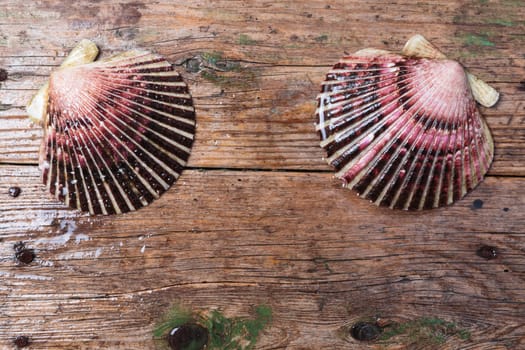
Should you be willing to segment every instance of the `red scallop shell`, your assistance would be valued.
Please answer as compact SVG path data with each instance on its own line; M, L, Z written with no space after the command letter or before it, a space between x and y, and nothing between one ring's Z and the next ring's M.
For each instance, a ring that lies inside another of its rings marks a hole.
M41 161L44 183L50 192L71 207L94 214L108 215L136 210L154 201L174 183L181 173L189 157L195 133L195 113L190 93L182 78L163 57L147 52L133 52L104 61L59 69L51 75L49 83L49 96Z
M410 57L377 50L365 50L343 58L327 75L318 98L317 127L321 137L321 146L327 151L327 161L336 169L336 176L349 188L378 205L402 209L423 209L439 207L453 203L464 196L482 181L493 160L493 144L490 132L478 110L464 69L458 62L451 60Z

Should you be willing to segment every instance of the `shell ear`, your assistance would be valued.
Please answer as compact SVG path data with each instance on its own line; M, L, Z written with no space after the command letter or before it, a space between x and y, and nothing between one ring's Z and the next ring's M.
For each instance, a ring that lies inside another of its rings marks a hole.
M87 39L83 39L74 47L70 53L62 63L60 68L64 68L76 66L94 62L99 53L99 50L95 43Z
M407 56L411 56L421 58L442 59L446 59L446 56L425 38L421 34L416 34L409 39L402 50L402 54Z
M419 58L440 59L448 59L445 55L425 38L421 34L416 34L409 39L401 52L405 55ZM482 80L467 71L466 71L470 87L475 100L483 106L486 107L491 107L495 105L499 99L499 93L492 87Z
M467 71L467 76L472 93L475 100L485 107L492 107L498 102L499 98L499 92L482 80L478 78L474 75Z
M31 99L29 103L28 103L26 107L26 111L31 121L37 124L44 125L47 111L48 96L49 88L49 82L45 83Z

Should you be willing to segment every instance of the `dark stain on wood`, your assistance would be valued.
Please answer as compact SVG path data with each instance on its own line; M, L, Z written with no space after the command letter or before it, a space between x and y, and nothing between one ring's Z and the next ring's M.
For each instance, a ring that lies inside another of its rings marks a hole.
M24 348L29 346L30 344L30 340L28 336L25 336L21 335L23 336L18 336L13 340L13 344L18 348Z
M0 82L2 82L6 80L7 80L8 76L8 74L6 70L0 68Z
M34 250L26 248L25 243L23 242L19 242L14 245L15 257L18 262L25 264L29 264L34 261L35 255Z
M133 27L129 28L130 27L126 27L124 28L119 28L115 30L115 36L124 40L133 40L139 32L137 28Z
M124 3L120 4L121 14L117 18L115 22L116 25L132 25L138 23L140 20L142 15L140 9L146 8L145 4L141 2L135 1L136 2Z
M142 2L137 1L117 3L108 2L91 2L87 1L81 2L74 2L67 5L60 4L53 0L49 0L44 2L42 9L52 10L60 14L60 19L70 21L69 26L78 30L83 30L98 26L108 25L116 27L127 26L131 26L137 24L140 20L142 15L140 10L145 9L146 5ZM128 28L128 33L123 35L133 35L133 28Z

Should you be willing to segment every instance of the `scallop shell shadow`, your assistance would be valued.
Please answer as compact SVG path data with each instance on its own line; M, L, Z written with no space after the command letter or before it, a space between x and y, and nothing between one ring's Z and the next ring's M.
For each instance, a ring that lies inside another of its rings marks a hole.
M103 61L63 67L52 73L49 82L47 113L43 121L45 134L40 155L44 184L53 195L70 207L82 210L94 215L118 214L136 210L147 205L158 198L178 179L189 157L195 133L195 113L190 93L182 78L168 61L159 55L140 51L132 51Z
M384 51L364 50L342 58L327 75L318 98L317 119L316 129L321 136L321 146L327 151L327 161L336 169L336 177L341 179L345 186L378 205L399 209L424 209L435 208L451 204L464 196L482 181L491 164L493 157L493 142L489 129L478 111L465 70L458 62L441 57L434 59L400 55Z

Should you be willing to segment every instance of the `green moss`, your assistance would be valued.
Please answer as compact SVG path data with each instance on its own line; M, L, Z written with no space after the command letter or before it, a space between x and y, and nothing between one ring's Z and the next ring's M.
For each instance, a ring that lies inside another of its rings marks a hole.
M235 318L227 318L218 311L213 310L207 320L206 325L210 332L209 349L233 349L244 350L253 349L260 333L267 325L271 321L272 315L271 310L268 306L262 305L255 309L255 319Z
M463 37L463 42L468 46L483 46L487 47L487 46L491 47L496 45L494 43L490 41L487 34L482 34L478 35L474 34L468 34Z
M502 19L490 19L492 20L488 20L487 23L500 25L502 26L511 27L514 25L513 21Z
M228 71L220 71L209 69L203 70L201 73L201 77L206 80L214 84L220 86L224 90L241 89L245 89L252 88L257 85L257 79L256 74L252 71L248 69L244 69L240 67L236 67L238 68L233 68Z
M205 67L224 72L235 71L241 71L241 66L239 62L234 60L230 60L223 57L223 52L205 52L200 55L202 61Z
M195 322L208 329L209 339L206 349L213 350L250 350L254 348L261 332L271 321L272 317L272 311L270 307L265 305L259 305L254 310L254 318L247 318L237 317L231 318L227 317L218 310L213 310L208 313L192 313L178 306L173 308L156 328L153 333L154 337L161 341L165 338L171 329L189 322Z
M214 84L219 86L224 90L228 90L234 88L251 88L257 84L257 78L255 72L251 69L242 67L239 61L234 60L230 60L224 57L222 52L215 51L213 52L206 52L200 55L200 59L202 63L199 67L203 68L200 73L202 78Z
M223 59L223 53L221 52L215 51L213 52L206 52L201 54L202 59L209 64L214 65L216 65L217 62Z
M201 72L201 76L206 80L222 87L234 86L238 86L238 85L233 77L225 76L215 71L212 71L206 70Z
M154 337L158 338L168 333L172 329L176 327L180 326L186 323L195 321L191 311L184 309L179 306L175 306L164 316L153 332Z
M383 332L379 338L379 342L386 342L395 337L403 337L410 343L422 345L439 345L445 343L449 337L455 336L463 340L470 340L470 332L464 329L460 329L456 324L434 317L424 317L422 318L402 323L396 323L384 328Z
M314 39L317 42L326 42L328 39L328 35L324 34L319 36Z
M245 34L240 34L239 37L239 44L242 45L254 45L258 42L257 41L253 39L249 36Z
M522 7L523 5L523 0L503 0L502 3L504 6L511 7Z

